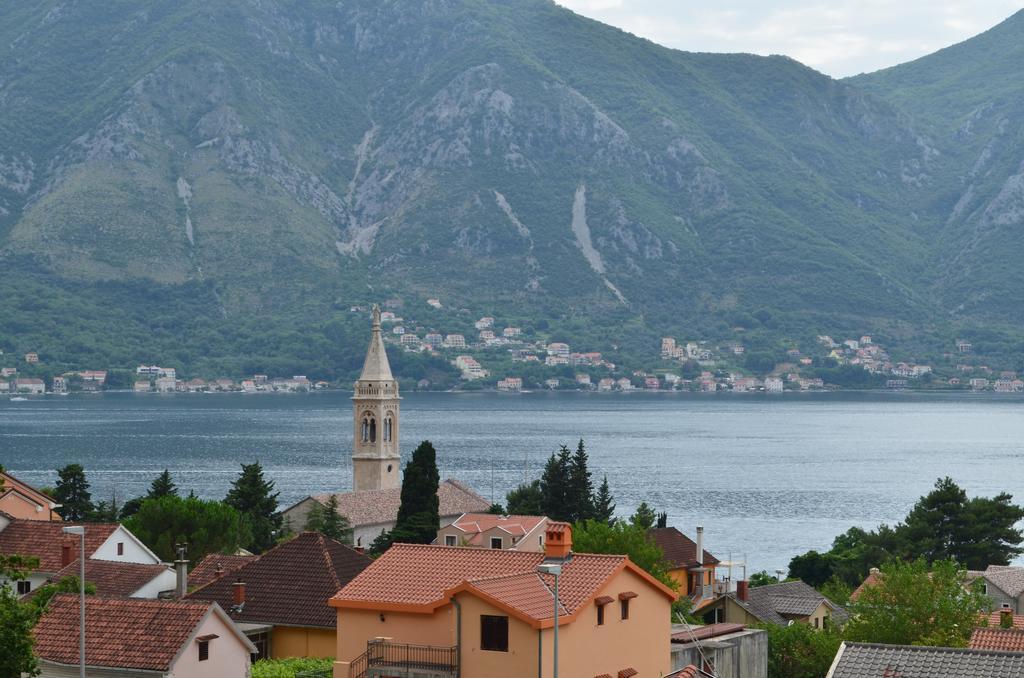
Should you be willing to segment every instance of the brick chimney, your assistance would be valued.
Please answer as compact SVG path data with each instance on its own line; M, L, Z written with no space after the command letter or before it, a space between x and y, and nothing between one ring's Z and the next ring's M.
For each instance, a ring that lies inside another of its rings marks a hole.
M62 568L70 565L73 560L73 545L69 542L65 541L61 543L61 566Z
M572 532L571 525L567 523L550 521L546 526L545 539L545 558L552 560L564 560L570 557L572 545Z
M737 580L737 586L736 593L737 599L744 601L748 600L749 584L747 580Z
M246 600L246 583L237 580L233 585L233 604L236 606L243 606Z

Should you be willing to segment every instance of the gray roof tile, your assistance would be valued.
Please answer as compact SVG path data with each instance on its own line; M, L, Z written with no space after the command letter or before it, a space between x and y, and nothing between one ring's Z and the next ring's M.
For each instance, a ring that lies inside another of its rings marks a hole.
M1024 653L967 649L851 643L844 641L834 663L826 678L1011 678L1024 676Z

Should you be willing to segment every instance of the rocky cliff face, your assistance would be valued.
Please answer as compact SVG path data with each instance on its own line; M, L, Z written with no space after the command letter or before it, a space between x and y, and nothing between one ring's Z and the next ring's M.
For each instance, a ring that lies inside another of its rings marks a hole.
M593 319L611 312L646 318L660 329L728 327L735 313L767 308L786 325L896 326L984 308L1012 321L1021 311L983 303L987 290L971 285L986 255L1001 247L1024 217L1024 166L1019 165L1020 106L985 100L959 118L954 132L867 82L836 82L785 58L676 53L574 15L546 1L450 0L327 2L258 1L161 3L113 0L100 8L54 0L38 4L3 3L0 36L11 54L0 65L0 256L72 280L206 285L217 295L217 313L228 318L255 310L305 322L331 306L385 293L444 297L453 305L512 305L543 316L577 308ZM1019 291L1024 279L1013 272L1000 292Z

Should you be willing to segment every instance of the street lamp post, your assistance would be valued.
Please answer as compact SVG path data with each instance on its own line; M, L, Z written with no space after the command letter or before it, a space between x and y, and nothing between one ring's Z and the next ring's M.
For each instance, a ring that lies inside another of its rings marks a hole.
M555 563L543 563L537 567L538 573L552 575L554 578L553 597L554 601L553 630L553 678L558 678L558 639L559 630L558 625L558 611L559 607L558 588L559 580L562 570L561 564Z
M70 526L62 528L64 533L76 535L80 536L80 574L79 578L80 590L80 629L79 648L80 670L80 678L85 678L86 657L85 652L85 630L86 626L85 615L85 526Z

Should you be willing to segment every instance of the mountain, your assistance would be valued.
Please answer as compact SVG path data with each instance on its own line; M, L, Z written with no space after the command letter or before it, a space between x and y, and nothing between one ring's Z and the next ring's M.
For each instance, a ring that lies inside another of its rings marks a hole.
M338 343L360 345L348 306L394 296L419 309L432 296L448 306L521 318L603 348L621 346L654 356L660 333L723 339L743 328L745 342L777 348L782 340L808 341L818 332L871 332L914 347L937 346L965 327L1009 327L1023 319L1017 236L1022 217L1012 158L1020 159L1020 79L1000 45L1019 51L1021 15L972 41L906 66L847 81L835 81L787 58L688 53L670 50L577 15L546 0L204 0L111 0L99 6L60 0L25 3L1 1L0 41L9 51L0 64L0 264L7 272L0 283L1 342L8 350L39 350L67 361L175 360L194 369L312 369L339 362L354 370L357 351L336 353ZM976 179L969 170L994 145Z
M991 320L1008 319L1020 324L1022 307L1019 301L1024 285L1024 271L1020 265L1024 252L1021 228L1024 223L1024 73L1024 9L983 34L910 63L850 79L850 83L894 103L926 129L939 152L927 181L933 193L918 209L929 217L931 237L935 242L934 273L930 282L942 309L955 317L976 317Z

